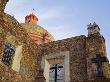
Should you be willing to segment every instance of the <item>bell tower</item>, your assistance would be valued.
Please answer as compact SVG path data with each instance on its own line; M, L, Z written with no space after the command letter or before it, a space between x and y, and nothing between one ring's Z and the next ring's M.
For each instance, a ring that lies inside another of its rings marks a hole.
M26 16L25 19L25 23L33 24L37 24L38 20L37 15L36 17L33 13L31 14Z
M9 0L0 0L0 12L4 12L5 7L7 3Z

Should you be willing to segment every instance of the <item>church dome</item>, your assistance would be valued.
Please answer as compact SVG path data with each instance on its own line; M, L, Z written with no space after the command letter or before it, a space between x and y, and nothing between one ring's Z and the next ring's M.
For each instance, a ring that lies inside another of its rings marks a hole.
M37 16L33 15L35 14L29 14L31 15L27 15L25 18L25 23L21 23L21 24L25 29L27 33L28 33L32 40L33 39L37 45L38 44L46 43L54 41L54 39L52 35L45 29L37 24L38 20Z

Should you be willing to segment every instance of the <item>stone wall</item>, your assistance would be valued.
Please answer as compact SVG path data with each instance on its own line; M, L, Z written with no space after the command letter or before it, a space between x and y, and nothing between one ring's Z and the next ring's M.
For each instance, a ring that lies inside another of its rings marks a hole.
M18 71L14 70L13 70L12 66L8 67L9 66L5 66L5 68L6 69L8 68L12 70L13 72L10 71L9 70L10 75L14 75L13 74L14 71L15 74L18 74L18 76L13 76L16 78L18 78L19 75L23 81L24 80L30 82L33 80L34 80L36 71L37 69L36 58L37 60L37 49L36 51L37 45L33 42L34 41L30 39L28 35L22 27L15 18L3 12L1 13L3 13L1 17L0 18L0 62L3 56L4 50L4 46L6 42L7 42L11 43L16 49L18 46L22 46L22 53L19 53L19 55L21 54L23 55L19 57L21 57L21 60L19 60L20 63L21 64L16 66L20 66L19 70ZM3 71L2 70L4 67L4 66L1 66L0 69L1 69L0 75L3 79L6 75L5 73L6 71L7 70ZM12 77L12 76L8 78L11 79L12 79ZM15 69L18 67L15 67L16 65L14 67ZM2 61L0 64L3 64ZM12 80L15 81L15 80L16 79Z
M90 80L94 80L97 76L97 69L96 64L93 64L91 60L91 59L96 57L96 54L100 54L102 58L103 57L107 57L105 43L105 38L104 40L103 36L95 35L93 35L88 37L84 36L79 36L72 38L61 40L49 43L42 45L41 44L38 48L38 60L37 58L38 62L37 62L39 66L40 64L42 68L42 61L43 57L48 56L46 57L50 57L58 55L60 56L59 54L63 52L64 52L68 51L69 53L69 59L70 57L69 62L70 66L69 70L70 68L70 81L79 81L88 80L86 79ZM110 78L109 64L108 62L104 62L103 65L104 75L106 78Z
M67 51L69 52L69 58L70 56L69 62L70 66L69 64L70 68L70 81L80 81L88 79L86 78L87 76L87 71L86 67L87 69L86 62L86 53L85 55L86 51L85 47L86 37L84 36L78 36L76 37L63 40L59 41L61 40L53 42L42 45L41 44L38 48L38 56L39 54L37 61L38 59L38 65L40 65L42 60L42 58L43 56L52 55L52 56L56 54L57 53L59 53Z
M97 77L97 68L95 63L92 63L91 59L94 58L96 58L96 54L100 54L102 58L103 57L107 57L105 44L105 40L103 36L96 35L92 35L92 36L87 37L86 42L86 47L87 61L87 65L88 79L95 79L93 78ZM104 75L106 78L110 78L109 66L108 62L103 62L102 65L103 65Z
M22 80L22 79L19 73L16 72L9 67L5 66L2 62L0 65L0 82L13 82L20 81L21 82Z
M7 66L2 63L4 62L0 62L0 78L0 82L13 82L17 81L22 82L31 82L34 80L35 80L36 75L39 75L38 72L42 67L42 61L43 57L48 56L48 57L63 56L62 54L64 54L65 57L69 57L67 58L65 58L65 63L67 59L67 62L65 68L65 69L69 68L70 76L70 80L67 82L82 81L89 79L94 79L94 77L96 73L96 65L91 63L91 59L95 57L97 53L98 54L101 54L102 56L106 56L105 40L104 39L102 36L91 36L87 37L83 35L72 38L56 41L40 45L39 46L34 43L30 38L24 29L18 22L15 18L3 12L5 7L5 5L6 3L1 4L0 2L0 61L2 59L4 51L4 46L6 42L8 42L12 44L15 48L19 48L17 47L22 46L20 53L16 53L18 57L19 56L20 56L17 60L17 65L14 65L13 69L12 66L13 65ZM104 75L107 77L105 78L109 78L109 69L110 69L107 63L104 63L103 66L104 71ZM15 68L19 67L19 69L17 69ZM13 59L12 61L14 61ZM69 66L68 64L69 62ZM66 56L67 55L69 56Z

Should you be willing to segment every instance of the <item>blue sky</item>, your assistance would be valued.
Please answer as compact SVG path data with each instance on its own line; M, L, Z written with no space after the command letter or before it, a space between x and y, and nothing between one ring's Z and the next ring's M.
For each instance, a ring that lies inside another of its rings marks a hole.
M101 29L101 33L102 33L106 40L107 52L108 57L110 60L110 52L109 54L110 48L110 37L109 39L110 33L110 0L10 0L6 7L6 12L12 15L20 22L24 22L24 17L32 12L33 7L36 11L33 12L38 16L39 20L39 22L38 24L42 26L50 32L55 38L57 40L63 39L76 36L83 35L87 35L87 24L89 24L89 22L94 22L94 21L99 25Z

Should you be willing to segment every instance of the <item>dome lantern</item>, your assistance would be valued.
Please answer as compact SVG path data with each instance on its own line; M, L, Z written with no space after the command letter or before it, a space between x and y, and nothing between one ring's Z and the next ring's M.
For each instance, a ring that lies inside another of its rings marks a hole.
M31 15L27 15L25 18L25 23L33 24L37 24L38 20L37 16L33 15L35 14L29 14Z

